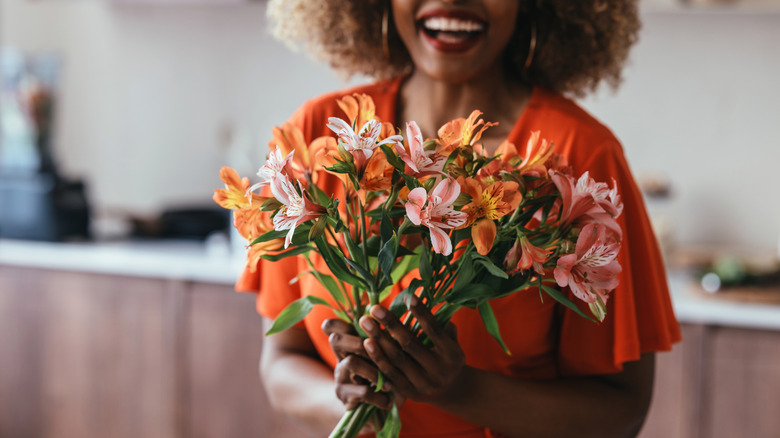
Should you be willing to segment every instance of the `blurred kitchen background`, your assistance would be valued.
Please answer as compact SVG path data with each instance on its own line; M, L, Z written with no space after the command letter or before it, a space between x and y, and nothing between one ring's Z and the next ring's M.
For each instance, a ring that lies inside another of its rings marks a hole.
M242 245L226 232L227 216L215 210L211 200L221 166L228 165L251 177L263 161L272 127L283 122L305 99L362 81L359 77L347 83L327 68L285 48L268 35L264 0L0 0L0 296L0 437L169 437L308 436L269 411L255 372L262 336L251 296L232 293L231 285L242 265ZM780 0L640 0L643 28L619 93L605 90L581 103L615 132L642 187L670 268L672 290L686 340L671 353L660 355L656 398L643 437L780 437L780 419L773 410L780 404L780 287L777 273L780 232L780 198L777 192L780 148Z

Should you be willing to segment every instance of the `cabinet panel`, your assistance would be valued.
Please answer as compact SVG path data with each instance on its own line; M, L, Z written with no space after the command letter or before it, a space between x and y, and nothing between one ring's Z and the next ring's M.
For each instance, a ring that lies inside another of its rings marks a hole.
M192 284L187 297L187 318L185 336L186 362L189 366L186 386L189 392L186 397L189 423L185 426L185 435L197 438L219 437L223 438L288 436L293 437L309 436L282 417L273 413L265 396L258 374L258 366L263 337L260 318L255 310L254 295L234 292L229 286L202 284Z
M780 417L778 409L780 405L780 333L776 332L727 328L718 328L713 330L708 343L710 362L710 370L706 384L708 396L703 399L705 410L704 436L716 438L724 438L740 436L760 438L780 437Z
M0 437L103 437L174 436L175 425L171 413L175 403L170 326L164 316L169 311L163 281L4 267L0 272L0 390L9 394L0 394Z
M644 427L639 436L643 438L694 438L698 436L699 401L702 382L700 370L702 358L701 344L706 328L698 325L681 325L683 340L674 346L671 352L656 353L655 381L651 406Z

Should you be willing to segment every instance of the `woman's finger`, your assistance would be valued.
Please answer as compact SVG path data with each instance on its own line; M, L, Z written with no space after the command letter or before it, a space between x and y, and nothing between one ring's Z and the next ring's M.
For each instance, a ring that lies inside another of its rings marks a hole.
M453 347L453 344L457 344L457 338L452 336L454 332L454 328L449 330L444 329L431 312L416 296L412 295L410 299L410 309L422 329L426 334L433 344L434 350L438 347L445 348Z
M342 383L349 383L364 384L369 381L375 387L379 384L378 369L370 360L354 355L350 355L338 362L334 372L334 376L337 382ZM391 389L390 382L383 382L382 390L387 391Z
M372 358L380 369L387 374L388 379L398 388L398 382L405 386L408 382L409 386L403 393L408 396L416 397L420 394L429 392L432 388L432 381L429 374L436 368L425 368L413 357L401 348L396 341L385 332L378 329L378 323L370 317L363 317L360 324L367 332L372 342L368 343L364 341L366 348L370 346L377 349ZM396 339L407 339L411 334L405 326L398 321L392 322L393 316L387 319L389 325L388 332L395 332ZM418 349L425 349L420 343ZM425 360L435 364L435 360ZM425 352L431 354L426 348Z
M416 394L413 386L403 373L391 363L380 347L375 338L369 338L364 340L364 346L371 359L385 376L392 384L394 391L399 392L407 398Z
M345 383L336 385L336 395L344 404L347 410L354 409L359 403L366 403L374 405L382 409L390 409L392 406L392 399L389 393L377 392L365 385Z
M329 335L329 343L331 348L334 352L339 360L340 360L351 354L356 354L363 357L368 358L362 344L362 339L354 334L354 329L350 324L338 319L328 319L323 323L322 328L325 333Z
M372 316L385 327L390 336L396 341L398 346L424 368L435 366L435 358L429 349L425 347L419 339L391 312L381 306L374 306L371 310ZM385 352L389 353L388 349L392 343L385 341L380 343ZM394 359L391 355L390 360Z
M329 335L336 332L341 333L355 333L354 327L349 323L340 319L336 318L331 318L324 321L321 327L324 332Z

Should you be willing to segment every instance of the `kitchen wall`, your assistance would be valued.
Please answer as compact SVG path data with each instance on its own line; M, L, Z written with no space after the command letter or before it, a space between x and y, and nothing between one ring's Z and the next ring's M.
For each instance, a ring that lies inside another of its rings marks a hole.
M87 178L100 218L120 217L123 211L151 215L172 204L208 203L212 189L218 186L217 170L226 163L249 175L259 166L271 127L283 121L304 99L345 84L327 68L291 52L267 36L263 3L161 6L80 0L58 1L0 0L0 40L4 45L32 51L55 51L63 57L63 71L56 153L66 174ZM777 195L776 163L780 162L780 50L780 7L776 13L686 13L678 10L644 13L644 29L619 94L604 91L582 103L611 127L624 143L629 160L638 176L653 174L670 179L673 197L664 203L653 202L654 213L667 215L674 227L674 235L681 243L716 243L774 247L780 234L780 202Z

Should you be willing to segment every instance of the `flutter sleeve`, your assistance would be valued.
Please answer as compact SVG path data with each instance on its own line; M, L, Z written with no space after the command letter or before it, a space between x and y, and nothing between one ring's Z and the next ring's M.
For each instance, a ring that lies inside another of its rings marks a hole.
M641 193L631 174L621 146L616 140L593 150L581 165L574 168L575 176L587 170L595 180L612 184L613 178L624 203L624 210L618 221L623 231L622 247L618 257L623 270L619 275L619 285L611 294L607 304L607 315L602 323L591 322L570 311L561 311L561 323L559 337L558 362L559 372L564 375L604 374L620 372L625 362L638 360L643 353L669 350L681 338L679 326L674 315L668 288L663 260L646 211ZM588 306L580 305L587 315ZM578 301L569 291L570 300Z

